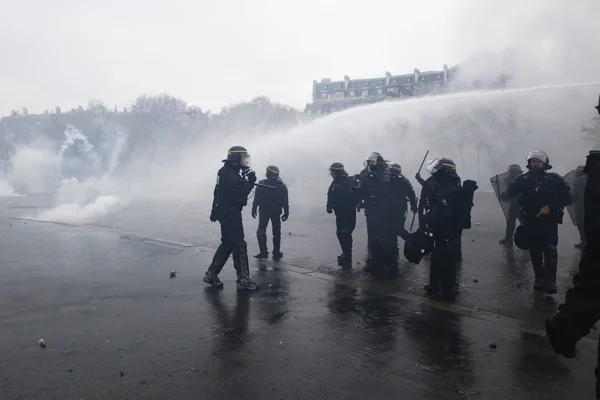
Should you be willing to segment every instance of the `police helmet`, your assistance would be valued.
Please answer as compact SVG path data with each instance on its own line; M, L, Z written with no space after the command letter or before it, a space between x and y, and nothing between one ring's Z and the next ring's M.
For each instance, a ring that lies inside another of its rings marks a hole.
M250 159L250 155L247 150L247 149L241 146L232 146L228 151L226 159L221 161L231 163L239 167L244 167L251 168Z
M531 170L531 160L532 160L536 159L542 161L544 164L544 170L548 170L552 168L552 167L549 163L549 158L547 154L543 151L539 150L534 150L530 152L529 152L526 159L527 163L527 168Z
M280 168L274 165L269 165L266 169L266 174L267 178L274 179L280 179L279 175L280 173Z
M451 159L443 157L437 158L426 168L432 175L438 174L438 173L447 175L452 176L457 176L456 170L456 166L455 162Z
M382 164L386 162L380 152L371 152L367 157L364 163L365 167L369 166L372 161L376 164Z
M330 175L335 178L336 177L346 173L344 165L340 162L333 162L329 168Z
M521 169L520 165L516 164L511 164L508 169L511 170L518 170L520 171Z

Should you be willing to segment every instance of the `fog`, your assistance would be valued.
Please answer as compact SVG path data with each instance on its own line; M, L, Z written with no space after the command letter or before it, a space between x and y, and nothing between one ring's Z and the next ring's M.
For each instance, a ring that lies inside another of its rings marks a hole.
M469 1L455 3L443 24L444 31L436 30L435 17L429 30L437 33L437 42L424 41L419 51L401 53L418 67L421 53L436 52L455 58L461 64L461 81L490 81L501 73L511 74L509 88L502 90L473 90L363 106L317 118L308 117L297 110L267 99L228 98L232 105L218 113L210 113L169 96L143 97L119 111L96 101L84 109L54 110L47 115L15 115L3 120L1 135L9 168L0 184L0 196L20 194L55 193L56 207L31 217L53 221L85 224L144 199L191 199L208 204L211 199L217 170L231 145L244 145L251 153L253 167L261 178L268 164L280 166L282 178L288 185L293 206L322 204L329 181L327 167L334 161L343 162L350 173L359 173L368 153L379 150L386 159L400 163L411 181L427 149L430 157L447 156L457 162L460 177L477 180L482 190L491 190L488 177L504 171L512 162L523 166L528 151L540 148L548 153L554 170L562 175L584 162L587 151L598 145L598 136L586 136L581 126L597 129L594 110L600 90L597 68L600 51L600 29L594 17L600 14L600 3L584 0L571 5L558 1L505 2ZM287 78L292 86L303 85L309 94L312 81L291 71ZM402 52L402 40L420 41L418 37L404 36L398 40L398 47L387 50ZM297 69L320 62L315 59L305 59ZM336 46L328 46L329 57L336 58ZM373 42L380 40L365 29L364 35ZM312 42L305 47L327 45ZM258 67L249 63L248 71ZM426 15L418 18L426 24ZM393 73L411 72L411 68ZM210 90L202 94L210 99Z

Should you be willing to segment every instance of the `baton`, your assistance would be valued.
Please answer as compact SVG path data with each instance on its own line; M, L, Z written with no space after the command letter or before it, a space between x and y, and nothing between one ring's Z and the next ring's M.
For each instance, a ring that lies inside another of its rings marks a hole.
M259 183L253 183L254 186L266 188L271 189L275 189L275 187L273 186L263 184Z
M423 159L418 171L419 174L429 153L429 151L428 149ZM413 227L416 215L416 213L413 213L413 216L410 228L410 232L412 232ZM418 199L417 197L417 201L418 203Z

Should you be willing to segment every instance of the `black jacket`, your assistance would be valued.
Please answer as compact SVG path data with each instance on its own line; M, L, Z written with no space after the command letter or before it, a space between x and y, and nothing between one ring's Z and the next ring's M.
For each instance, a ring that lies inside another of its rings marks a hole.
M333 179L328 189L326 206L327 210L334 210L337 216L343 215L344 216L356 214L356 206L359 200L355 189L353 180L346 175L343 174Z
M258 183L275 187L275 189L271 189L257 186L255 191L255 195L252 207L253 214L259 210L263 213L267 213L273 215L280 215L283 209L284 215L289 215L289 199L287 186L279 179L264 179Z
M558 223L562 222L563 208L571 204L570 188L559 174L542 171L533 171L531 170L516 177L509 186L508 193L511 196L523 195L520 199L521 212L526 221L535 219L537 215L543 206L548 205L551 211L548 218L554 218Z
M220 215L234 213L238 213L242 211L243 207L247 205L247 198L253 187L251 183L240 174L239 168L227 163L218 171L217 181L213 193L213 198L212 215Z
M389 203L391 192L391 171L387 166L379 165L373 168L367 166L360 174L360 182L358 190L359 195L364 204L367 209L384 205L389 205Z
M407 202L411 202L410 203L411 208L417 208L417 202L414 190L410 182L404 175L391 173L391 195L394 202L398 202L398 209L404 212L407 208Z
M445 176L433 176L433 180L429 184L430 189L427 199L427 203L430 208L425 216L424 221L436 236L445 239L460 238L462 231L461 209L460 205L461 199L461 187L459 178Z

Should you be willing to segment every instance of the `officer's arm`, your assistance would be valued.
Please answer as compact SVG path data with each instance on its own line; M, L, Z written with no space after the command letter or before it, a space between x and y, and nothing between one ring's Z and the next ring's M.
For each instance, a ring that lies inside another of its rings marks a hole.
M508 194L511 196L516 196L522 193L525 181L524 177L526 176L524 175L519 175L509 184L508 189Z
M405 178L405 180L408 190L407 196L411 206L413 209L417 207L417 202L415 193L413 188L412 185L409 180Z
M332 182L329 187L327 193L326 210L332 210L334 205L333 200L333 189L335 184L336 183Z
M289 215L289 195L287 186L284 183L282 186L283 205L283 209L284 215Z
M252 185L250 185L242 178L236 174L228 173L222 175L219 186L222 191L220 195L226 194L228 198L232 199L235 204L243 205L247 204L247 197L252 187ZM248 190L248 186L250 186L250 190Z
M569 187L566 183L563 178L557 175L556 180L558 188L558 194L548 205L552 211L563 208L571 204L572 201Z
M255 194L252 206L252 213L256 213L262 201L263 193L263 189L265 188L260 187L256 187Z

